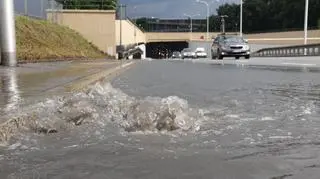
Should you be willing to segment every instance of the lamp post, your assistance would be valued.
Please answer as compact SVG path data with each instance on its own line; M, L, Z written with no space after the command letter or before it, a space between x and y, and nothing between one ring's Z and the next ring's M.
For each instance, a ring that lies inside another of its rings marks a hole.
M134 28L134 38L135 46L137 44L136 39L136 26L137 26L136 22L136 18L134 18L135 27ZM133 11L135 11L137 7L138 6L134 6L133 9Z
M190 18L190 40L192 40L193 26L193 22L191 21L193 21L192 17L199 16L200 14L191 15L185 14L183 15L186 16Z
M309 4L309 0L305 0L305 11L304 26L304 44L307 44L308 28L308 18Z
M208 2L200 0L196 0L196 2L204 4L207 6L207 41L209 38L209 21L210 11Z
M120 14L120 22L119 27L120 27L119 29L120 33L119 37L120 35L119 46L120 50L119 55L119 60L120 58L122 63L122 60L123 56L122 58L123 53L122 55L123 50L122 43L122 22L123 18L126 18L126 5L122 4L120 4L119 6L120 10L119 8Z
M0 1L0 37L1 61L1 65L7 66L14 67L17 65L16 54L16 42L15 27L14 8L14 4L13 0L4 0Z
M242 38L243 30L243 0L240 0L240 35Z
M221 15L220 18L221 16L222 28L222 33L225 33L225 18L229 17L226 15Z

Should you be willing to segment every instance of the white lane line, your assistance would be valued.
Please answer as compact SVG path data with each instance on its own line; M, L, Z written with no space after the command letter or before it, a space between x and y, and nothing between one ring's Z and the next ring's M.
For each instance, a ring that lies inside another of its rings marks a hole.
M236 62L243 63L248 63L250 61L248 60L239 60Z
M316 66L316 64L311 64L297 63L291 63L285 62L281 64L286 65L299 65L302 66L300 65L305 66Z
M287 41L302 40L304 39L302 38L253 38L251 39L246 39L249 41L274 41L278 40L282 41L280 40ZM308 40L320 40L320 38L318 37L311 37L313 38L308 38Z

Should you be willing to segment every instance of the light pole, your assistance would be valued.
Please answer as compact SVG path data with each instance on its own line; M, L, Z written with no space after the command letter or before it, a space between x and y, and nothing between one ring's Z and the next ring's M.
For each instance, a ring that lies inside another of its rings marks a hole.
M3 0L1 1L0 2L0 37L1 61L1 65L13 67L17 65L16 54L16 42L15 27L14 8L14 4L13 0Z
M123 48L122 45L122 21L124 17L125 19L126 15L127 14L124 14L126 10L125 7L126 9L126 5L122 4L120 4L119 6L120 10L119 8L120 12L120 22L119 27L120 33L119 37L120 35L119 46L120 50L119 55L119 60L120 58L122 63Z
M193 25L192 21L193 21L192 17L199 16L200 14L191 15L185 14L183 15L186 16L190 18L190 40L192 40Z
M134 20L135 25L134 30L134 39L135 45L137 45L136 38L136 25L137 27L136 21L136 17ZM137 7L138 6L134 6L133 9L133 11L135 11Z
M308 30L308 16L309 4L309 0L305 0L305 12L304 27L304 43L306 46L307 42Z
M220 18L221 16L222 28L222 33L225 33L225 18L229 17L226 15L221 15Z
M243 30L243 0L240 0L240 35L242 38Z
M196 2L204 4L207 6L207 41L209 38L209 21L210 11L208 2L200 0L196 0Z

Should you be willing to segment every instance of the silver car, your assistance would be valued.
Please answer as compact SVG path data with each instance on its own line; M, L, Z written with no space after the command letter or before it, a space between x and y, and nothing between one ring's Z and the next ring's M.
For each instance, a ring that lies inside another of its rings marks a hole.
M196 57L199 58L207 58L207 54L205 50L206 49L202 47L198 47L197 49L196 47L195 54L196 52Z
M196 53L189 48L186 48L181 51L182 59L187 58L197 58Z
M171 58L181 58L181 56L182 56L180 52L176 51L175 50L172 54Z
M247 41L242 38L241 36L231 35L218 35L214 40L212 45L211 52L212 59L222 59L225 57L236 57L234 58L238 59L241 57L245 57L247 59L251 58L250 57L250 47Z

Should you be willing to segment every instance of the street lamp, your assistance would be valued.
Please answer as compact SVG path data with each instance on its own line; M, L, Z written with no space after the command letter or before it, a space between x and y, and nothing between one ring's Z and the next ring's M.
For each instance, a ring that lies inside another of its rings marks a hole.
M225 18L229 17L226 15L221 15L220 18L221 16L222 28L222 33L225 33Z
M192 31L193 27L192 19L193 21L192 17L199 16L200 14L191 15L185 14L183 15L186 16L190 18L190 34L191 32L190 36L190 40L192 40L192 35L193 29Z
M307 42L308 28L308 16L309 4L309 0L305 0L305 12L304 27L304 43L306 46Z
M200 0L196 0L196 2L204 4L207 6L207 41L209 38L209 21L210 11L209 13L210 9L209 11L209 6L208 2Z
M3 0L0 3L0 51L1 65L7 66L14 67L17 65L16 54L16 43L15 28L14 7L14 1L12 0Z
M240 35L242 38L243 30L243 0L240 0Z
M136 17L134 20L135 27L134 28L134 38L135 46L137 44L136 39L136 25L137 27L136 21ZM133 9L133 11L135 11L137 7L138 6L134 6Z
M190 23L190 32L192 33L193 32L192 27L193 29L193 25L192 20L193 20L192 17L199 16L200 14L191 15L185 14L183 15L189 17L191 22Z

